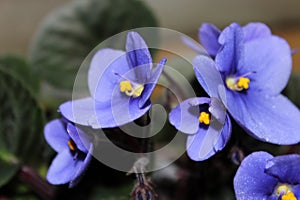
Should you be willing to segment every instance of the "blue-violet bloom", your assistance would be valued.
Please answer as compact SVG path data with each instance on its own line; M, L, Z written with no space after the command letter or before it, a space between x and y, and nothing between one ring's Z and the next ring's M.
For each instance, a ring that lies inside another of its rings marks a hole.
M220 87L218 82L214 87L218 88L219 95L223 103L231 115L239 125L243 127L246 132L259 140L282 145L294 144L300 142L300 112L298 108L284 96L280 94L286 85L290 75L292 66L291 51L289 46L285 40L279 37L273 35L260 37L245 42L244 29L237 24L233 23L222 31L218 38L218 41L221 47L216 56L214 61L207 62L208 57L201 55L195 57L194 66L198 68L198 79L204 89L208 91L205 79L208 74L216 69L220 72L225 87ZM219 80L219 77L214 78Z
M64 119L56 119L46 124L44 131L45 138L49 145L58 153L48 170L46 178L52 184L64 184L69 183L70 188L75 186L81 179L87 167L91 160L92 156L93 146L88 136L78 128L71 123Z
M266 152L254 152L245 158L238 169L236 174L234 178L234 188L237 200L295 200L300 199L300 155L295 154L285 155L274 157Z
M224 148L230 137L231 133L231 122L224 106L218 96L218 88L210 87L211 86L215 86L220 78L216 80L211 78L220 76L218 70L211 70L212 73L207 75L205 80L209 90L207 91L211 98L203 97L197 97L188 99L182 102L169 113L169 122L176 127L180 131L188 135L186 147L188 156L195 161L202 161L208 159L216 153ZM197 65L194 69L197 77L199 75ZM223 82L218 82L221 87ZM207 62L211 62L208 58Z
M200 43L204 48L210 56L214 58L222 47L218 40L221 33L221 31L217 27L212 24L208 23L203 23L199 29L198 32L198 38ZM243 33L243 42L245 43L253 40L271 36L272 35L271 31L268 26L262 23L258 22L252 22L247 24L241 28ZM185 43L191 48L200 54L204 54L203 49L200 48L198 43L196 43L188 38L182 38Z
M120 126L131 122L145 114L151 107L150 97L163 69L166 59L164 58L159 62L154 70L152 70L154 64L147 45L141 36L135 32L129 32L127 36L126 45L126 52L120 50L110 49L101 49L93 56L88 73L88 83L91 97L76 100L64 103L59 108L63 116L75 123L88 126L95 128L110 128Z

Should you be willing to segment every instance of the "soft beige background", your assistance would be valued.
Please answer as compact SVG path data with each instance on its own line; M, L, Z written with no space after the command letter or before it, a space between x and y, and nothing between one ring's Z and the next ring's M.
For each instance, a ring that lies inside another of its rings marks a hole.
M66 0L0 0L0 54L9 52L13 52L21 54L26 54L27 52L28 45L36 29L39 24L48 13L53 9L68 1Z
M300 17L300 0L145 0L160 19L162 26L180 30L186 30L186 31L194 29L200 25L204 21L212 22L220 26L228 24L229 22L236 21L243 23L251 21L263 21L270 24L279 23L284 23L288 22L292 23L296 22L299 23Z
M140 0L147 3L153 10L160 22L160 26L177 30L188 34L195 35L198 28L202 22L211 22L221 27L223 27L234 21L244 24L250 21L262 21L271 26L276 33L285 37L290 43L292 47L300 47L300 0L207 0ZM11 53L26 55L28 51L28 46L38 26L46 15L52 10L70 0L0 0L0 54ZM300 68L300 55L294 55L295 65Z

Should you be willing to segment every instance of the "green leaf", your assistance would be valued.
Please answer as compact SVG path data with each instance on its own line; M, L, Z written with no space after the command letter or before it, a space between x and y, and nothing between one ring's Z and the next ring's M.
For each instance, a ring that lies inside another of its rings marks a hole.
M37 95L39 88L39 82L38 76L35 75L31 70L31 69L28 64L23 58L13 55L9 55L7 56L0 56L0 68L1 68L5 71L9 72L15 76L18 80L22 82L22 84L25 84L28 89L33 93Z
M11 164L4 162L0 160L0 164L1 168L0 173L0 188L8 182L10 181L17 172L19 168L19 165Z
M21 163L34 164L40 161L41 148L43 143L44 143L43 136L44 114L34 96L32 92L27 86L29 83L25 85L25 79L18 79L22 76L7 67L4 67L2 60L1 61L2 67L0 67L0 143L0 152L1 172L2 170L2 164L8 169L12 167L11 171L7 172L7 177L3 178L2 184L9 180L13 173L16 172L17 164Z
M19 162L17 158L9 153L5 151L0 149L0 164L1 168L0 173L0 187L7 183L11 178L15 175L19 168Z
M30 62L33 68L38 74L43 79L55 87L66 89L72 89L76 74L82 62L91 50L104 40L113 35L126 30L139 27L156 26L156 20L148 8L144 5L142 1L134 0L95 0L75 1L75 0L55 11L48 16L38 31L33 41L30 52Z
M289 81L287 86L284 90L283 93L293 102L300 108L300 97L299 93L300 89L300 73L296 73L292 74Z
M94 189L90 195L91 195L90 199L93 200L128 200L133 187L131 184L127 184L129 185L122 185L118 187L109 187L99 186Z

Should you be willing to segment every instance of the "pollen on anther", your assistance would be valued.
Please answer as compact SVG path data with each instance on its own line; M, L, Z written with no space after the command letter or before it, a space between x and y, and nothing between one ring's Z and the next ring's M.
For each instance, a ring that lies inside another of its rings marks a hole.
M297 200L297 199L294 194L293 192L288 192L288 193L282 196L281 199L282 200Z
M121 81L120 84L120 91L123 92L128 91L132 91L132 87L130 81L126 80L127 81Z
M249 87L250 79L248 78L243 77L239 78L239 79L237 83L237 85L239 88L248 89Z
M126 80L127 81L122 81L119 83L120 87L120 91L126 94L127 96L135 98L141 96L142 93L144 89L144 85L136 83L131 83L130 81Z
M71 151L77 150L76 149L77 147L73 140L69 139L71 140L68 140L68 146Z
M210 123L210 114L205 112L201 112L199 118L199 122L201 123L205 123L203 124L209 125Z

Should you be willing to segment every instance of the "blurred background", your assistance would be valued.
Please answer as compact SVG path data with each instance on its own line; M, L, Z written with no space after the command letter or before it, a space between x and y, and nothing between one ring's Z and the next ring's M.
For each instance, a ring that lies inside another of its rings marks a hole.
M243 0L229 0L223 1L209 0L23 0L0 0L0 190L0 200L19 199L99 199L121 200L127 199L135 185L135 177L109 168L94 159L81 183L73 189L69 189L65 186L50 186L45 179L48 168L56 154L45 141L43 135L44 125L51 120L58 117L57 108L63 102L71 99L74 78L82 61L94 47L107 38L122 31L138 27L155 26L172 29L186 34L197 40L198 29L203 22L213 23L221 29L233 22L237 22L242 25L255 21L266 23L272 29L273 33L285 38L293 49L300 49L300 0ZM161 200L205 199L234 199L232 180L240 160L247 154L256 150L265 150L275 155L300 151L299 145L289 146L272 145L257 141L246 134L234 124L234 132L239 134L233 136L226 148L211 159L203 162L193 162L185 155L168 167L150 175ZM284 93L300 107L300 52L293 55L293 75ZM158 147L171 139L176 131L168 123L154 140ZM170 55L168 63L177 63L184 74L188 72L193 75L192 67L183 68L178 60ZM121 143L125 137L119 130L112 129L111 139ZM198 95L203 95L203 91L192 75L189 80ZM159 95L169 94L164 89L156 88L152 99L159 99ZM177 46L182 45L180 41L169 40L169 44ZM160 56L167 52L161 52L155 55ZM173 152L166 156L167 160Z
M251 21L260 21L269 25L275 33L281 35L287 39L293 48L300 47L300 11L299 13L300 3L298 0L289 0L285 1L277 0L253 0L249 1L231 0L222 1L212 0L188 0L184 1L178 0L139 0L146 3L151 8L157 19L161 27L173 29L190 35L195 36L198 28L202 22L210 22L222 28L232 22L237 22L245 24ZM27 54L30 41L38 27L45 17L54 9L64 4L70 0L0 0L0 53L14 52L21 54ZM297 60L295 67L300 68L300 60L296 54Z
M285 37L293 48L300 47L300 11L299 13L300 3L298 0L289 0L285 1L277 0L254 0L249 1L231 0L222 1L212 0L139 0L145 2L152 10L158 21L161 27L173 29L190 35L195 37L198 27L204 22L210 22L221 28L233 22L237 22L245 24L251 21L260 21L269 25L275 33ZM28 52L28 47L31 40L39 25L52 10L61 6L70 1L68 0L0 0L0 53L6 53L11 52L26 55ZM294 59L296 68L300 69L300 60L299 55L295 54Z

